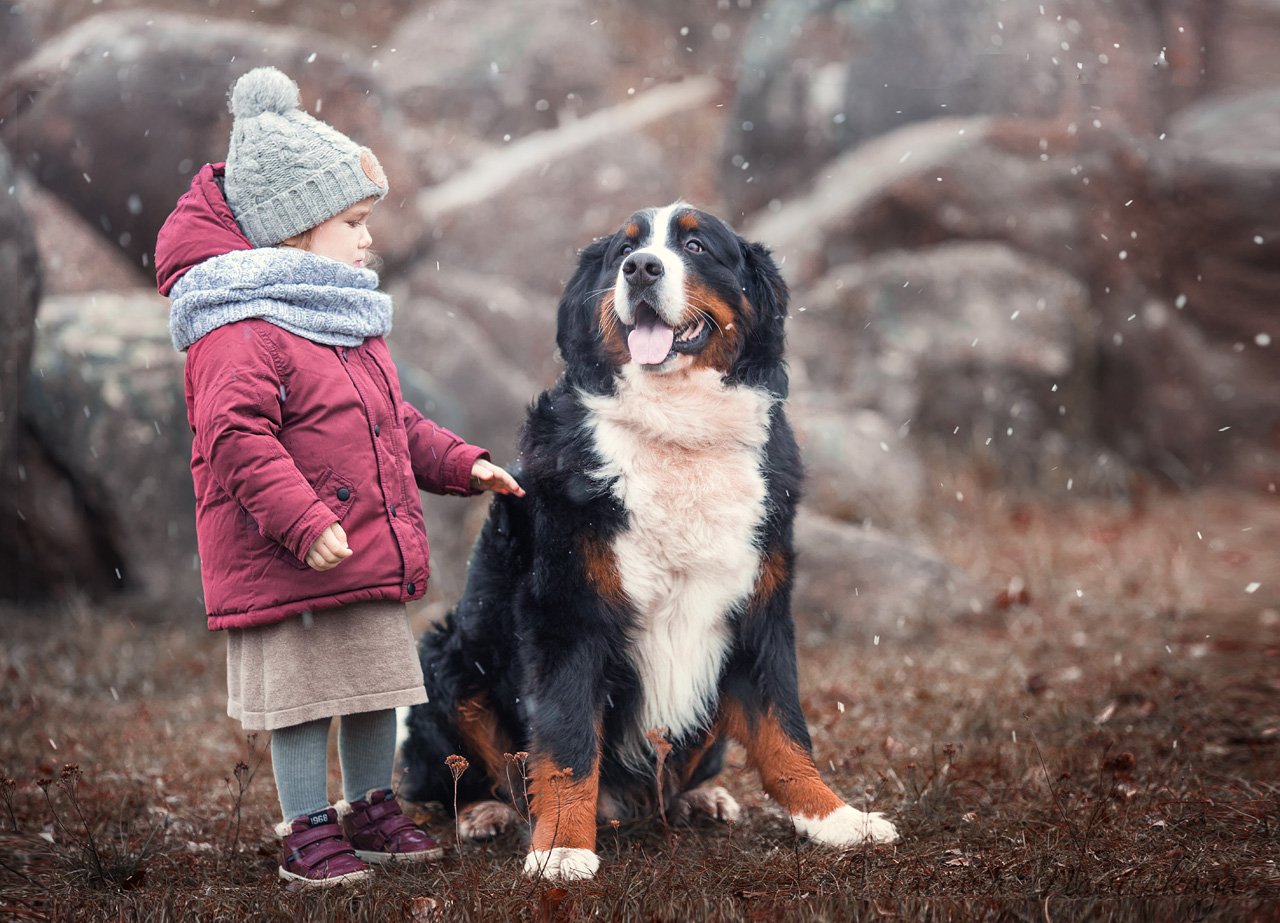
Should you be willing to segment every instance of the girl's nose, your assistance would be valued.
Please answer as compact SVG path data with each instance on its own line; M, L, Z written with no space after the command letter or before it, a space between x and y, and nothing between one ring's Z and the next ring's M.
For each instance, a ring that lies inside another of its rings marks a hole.
M372 245L372 238L371 234L367 228L365 228L361 237L359 245L360 249L366 249Z

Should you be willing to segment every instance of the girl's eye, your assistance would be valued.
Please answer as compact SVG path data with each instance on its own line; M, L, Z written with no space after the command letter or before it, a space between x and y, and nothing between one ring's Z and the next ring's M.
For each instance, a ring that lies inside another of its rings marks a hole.
M686 242L685 249L692 253L703 253L704 248L700 241L695 238Z

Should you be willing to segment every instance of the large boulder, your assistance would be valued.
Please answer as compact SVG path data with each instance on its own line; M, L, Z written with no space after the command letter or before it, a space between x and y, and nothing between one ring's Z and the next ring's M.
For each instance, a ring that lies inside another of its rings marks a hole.
M697 76L733 80L737 53L754 11L747 5L691 4L677 0L639 4L596 4L575 0L490 0L479 17L474 4L459 0L437 0L403 19L385 43L401 51L383 70L388 86L397 92L404 108L421 122L440 122L495 143L558 127L659 85Z
M878 644L881 640L914 641L926 638L933 630L962 616L987 610L988 596L975 580L929 550L915 546L878 529L849 525L803 508L796 520L797 565L792 603L799 643L816 646L833 643Z
M398 283L391 288L396 302L396 327L390 339L402 377L409 382L406 392L427 416L475 444L485 445L502 464L515 457L518 430L526 408L538 390L528 372L498 347L498 341L475 317L489 306L478 298L453 297L443 301L438 290L409 283ZM550 349L550 343L529 343L519 323L512 321L507 342Z
M139 591L145 596L198 607L200 586L194 534L194 502L189 473L190 437L183 398L182 356L170 344L166 301L148 290L46 298L40 308L40 333L23 402L28 456L37 462L38 484L23 492L31 546L20 540L2 553L16 563L29 594L38 595L115 586Z
M813 390L852 407L878 410L891 427L930 437L934 443L993 460L1012 478L1031 481L1091 446L1094 349L1088 317L1088 294L1082 283L1049 265L997 243L951 243L928 249L884 253L835 270L807 292L804 311L791 326L792 364L803 368ZM879 441L892 448L900 440L883 435Z
M903 535L916 531L925 487L925 467L914 442L908 439L910 427L892 426L884 416L870 409L842 408L821 396L831 394L826 388L809 390L808 384L793 380L792 401L789 414L799 442L806 475L803 492L807 505L826 516L845 521L868 524Z
M126 291L149 283L150 279L115 246L85 223L79 215L47 189L25 176L19 180L19 192L33 228L47 295L81 294L102 291Z
M1225 472L1263 488L1280 480L1280 320L1276 302L1280 286L1280 88L1243 96L1214 98L1183 111L1171 122L1167 140L1153 152L1149 195L1154 226L1149 231L1157 259L1140 277L1150 295L1137 309L1143 324L1127 322L1133 310L1108 300L1108 335L1101 340L1113 382L1102 402L1102 425L1116 440L1129 440L1127 454L1186 471L1188 479Z
M254 66L277 65L299 81L304 107L376 151L390 178L393 190L379 212L378 247L392 268L401 263L423 230L406 195L416 184L410 162L398 142L399 110L375 77L365 51L324 36L294 28L257 26L152 12L97 15L69 29L13 70L0 85L0 99L13 102L0 123L0 137L11 147L17 162L123 251L134 265L149 271L157 231L200 165L225 158L230 124L225 97L233 80Z
M447 274L462 269L506 279L534 299L556 298L576 266L577 251L598 236L612 234L634 210L684 198L705 206L715 195L705 159L700 154L720 130L719 116L709 116L722 89L716 80L700 78L654 88L633 99L554 129L533 133L482 156L468 168L420 191L415 204L432 231L421 262Z
M945 115L1004 114L1069 121L1119 121L1134 130L1155 134L1169 112L1198 95L1208 83L1206 60L1217 61L1210 40L1219 33L1209 28L1217 4L1206 0L1163 0L1117 8L1087 0L1047 0L1043 3L1005 3L1000 0L917 0L909 5L848 1L795 3L776 0L765 7L745 48L721 170L730 205L749 213L802 187L818 166L836 154L900 126Z
M20 0L0 0L0 80L2 80L5 72L33 52L38 44L39 27L31 4Z
M154 10L161 6L168 12L197 16L206 21L238 21L243 28L252 30L264 26L291 26L366 45L374 54L385 45L383 39L407 12L420 4L420 0L381 0L377 3L358 4L349 0L309 0L305 3L253 0L166 0L162 5L150 0L39 0L38 4L26 0L25 5L38 16L38 36L46 39L86 19L107 11Z
M747 232L771 244L786 264L801 310L812 296L821 307L850 265L857 269L885 250L907 254L935 251L940 241L997 241L1047 267L1082 283L1095 368L1087 395L1062 402L1066 414L1094 427L1091 440L1114 451L1094 472L1105 485L1124 475L1116 460L1139 464L1183 485L1220 477L1265 485L1277 477L1273 301L1280 185L1273 147L1280 117L1274 92L1207 100L1172 119L1164 138L1145 139L1089 123L1067 131L1045 122L988 118L935 120L901 128L838 157L809 192L758 216ZM822 381L823 344L805 342L806 313L792 326L798 353ZM951 391L942 389L943 403L926 408L942 430L974 431L948 411ZM904 420L917 392L910 388L894 396L898 407L879 406L892 422ZM901 293L884 295L893 305L910 296L913 273L909 256L899 260ZM839 381L876 372L872 367L824 370ZM998 443L1001 420L993 419L991 439ZM951 298L945 287L934 290L939 301ZM1038 431L1009 421L1029 437Z
M30 219L19 196L18 179L5 149L0 145L0 292L6 293L0 299L0 326L5 332L0 338L0 481L9 473L18 420L19 396L26 378L33 342L33 325L41 290L40 266Z
M475 5L457 0L444 0L425 7L400 22L389 41L395 47L414 51L400 56L386 74L387 85L399 95L406 109L425 121L443 119L464 124L472 133L495 140L555 127L561 119L589 113L604 105L610 92L609 77L615 54L602 28L572 0L503 0L486 4L485 14L477 17Z

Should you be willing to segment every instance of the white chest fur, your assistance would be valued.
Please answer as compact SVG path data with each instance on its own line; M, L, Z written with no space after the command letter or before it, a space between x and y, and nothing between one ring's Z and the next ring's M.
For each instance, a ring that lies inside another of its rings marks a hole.
M751 593L761 560L755 533L765 511L765 487L760 460L767 437L771 396L755 389L725 386L718 373L708 370L673 376L647 374L627 365L614 397L583 395L597 449L605 464L594 476L612 481L614 493L627 511L629 523L614 545L623 588L638 614L631 650L645 689L639 731L665 727L673 738L707 723L715 688L730 643L726 615Z

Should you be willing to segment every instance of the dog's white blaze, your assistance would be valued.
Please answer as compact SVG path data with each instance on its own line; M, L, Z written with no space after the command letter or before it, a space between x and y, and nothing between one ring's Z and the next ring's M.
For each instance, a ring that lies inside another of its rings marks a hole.
M675 327L683 323L686 306L685 287L685 266L680 252L672 247L671 232L672 220L677 211L690 207L685 202L678 201L666 207L649 211L650 233L633 254L652 253L661 260L665 273L653 286L653 308L670 326ZM630 304L628 283L620 264L615 285L615 310L623 324L632 325L635 320Z
M654 376L627 365L613 396L582 395L603 467L592 474L600 480L614 480L614 492L628 513L628 525L614 546L623 588L639 617L631 649L643 683L640 735L652 728L666 728L673 737L706 725L730 639L727 615L751 594L761 561L754 534L765 513L765 482L760 467L773 397L752 388L726 386L717 370L693 370L682 376Z

